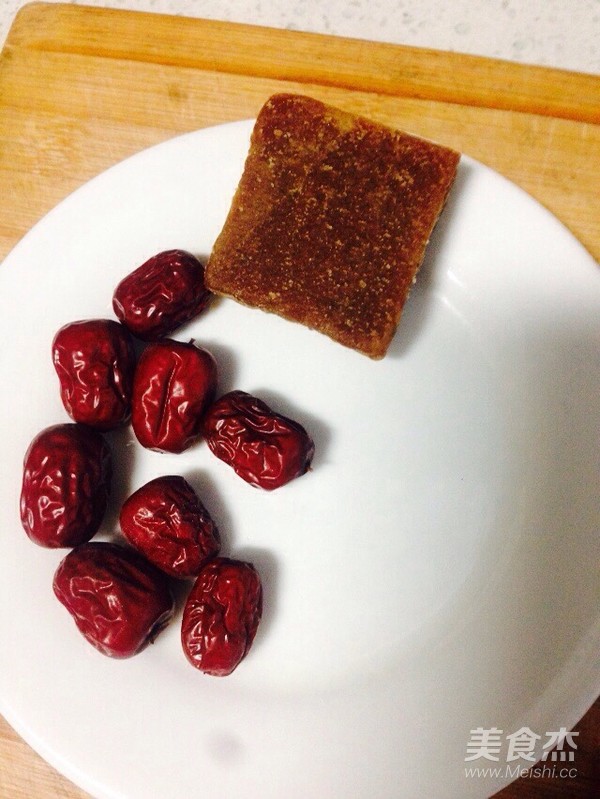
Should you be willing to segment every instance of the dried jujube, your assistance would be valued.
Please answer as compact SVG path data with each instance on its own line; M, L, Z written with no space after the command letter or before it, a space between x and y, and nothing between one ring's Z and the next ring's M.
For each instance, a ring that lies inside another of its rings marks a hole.
M66 411L73 420L101 430L110 430L126 423L130 419L132 385L135 366L135 355L130 334L120 323L109 319L93 319L73 322L64 326L56 333L52 345L53 364L59 379L61 398Z
M196 576L206 561L218 554L220 547L220 540L217 528L209 513L190 484L182 476L168 475L151 480L132 494L123 504L120 514L120 525L125 538L151 562L171 576L183 578Z
M29 538L39 545L51 548L74 546L89 540L99 529L106 510L112 475L111 453L107 444L101 434L87 427L73 423L53 425L41 431L30 444L24 459L22 487L20 499L20 512L22 524Z
M202 419L215 394L217 382L217 367L214 358L207 350L197 346L192 342L179 342L168 338L148 345L140 357L134 377L132 408L132 426L137 439L143 446L154 450L179 453L185 450L200 437L202 429Z
M252 564L244 561L220 557L210 561L201 571L188 596L183 613L181 635L183 650L190 663L204 673L215 676L225 676L231 674L247 654L255 637L262 612L262 585L258 573Z
M172 618L174 611L174 600L169 586L168 577L137 553L120 545L104 542L93 542L76 547L63 559L55 573L53 587L55 595L72 616L78 629L93 646L105 655L116 658L126 658L135 655L156 638Z
M203 434L210 450L220 459L232 467L239 476L251 485L267 490L273 490L303 474L309 469L314 453L314 443L305 429L298 423L274 411L263 401L245 392L237 390L223 395L210 407L204 419Z
M204 309L212 295L204 283L204 266L194 255L182 250L174 249L161 252L149 259L120 282L113 295L113 309L118 319L137 337L146 341L155 340L167 335L184 323L196 316Z
M301 424L271 409L264 401L243 391L230 391L215 402L218 368L211 353L192 342L170 340L168 334L203 310L211 296L204 283L204 267L194 256L180 249L158 253L121 281L113 293L113 308L120 321L93 319L68 323L53 337L52 354L64 407L75 423L55 425L41 432L30 445L25 458L20 506L23 525L30 539L46 547L74 547L57 568L53 582L54 593L73 618L82 635L103 654L117 658L132 657L156 638L173 617L175 604L168 578L196 578L182 610L181 641L186 657L195 668L209 675L222 676L232 674L251 648L262 614L263 592L259 574L250 562L219 556L220 536L214 521L192 487L182 476L168 475L150 481L127 497L118 516L127 546L106 542L88 543L101 524L107 505L112 474L110 450L98 430L110 430L131 420L133 431L142 446L161 452L181 453L203 435L210 450L251 485L272 491L309 470L314 454L314 442ZM136 364L132 334L148 343Z

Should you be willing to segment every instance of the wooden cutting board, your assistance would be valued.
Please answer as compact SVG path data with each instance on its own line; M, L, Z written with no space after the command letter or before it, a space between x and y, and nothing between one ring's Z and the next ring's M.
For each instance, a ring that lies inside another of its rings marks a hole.
M0 260L52 206L94 175L131 154L180 133L231 120L254 117L270 93L295 90L447 144L491 166L524 189L562 220L596 258L600 260L600 78L455 54L226 23L77 6L36 3L23 8L15 20L0 58L0 230ZM0 719L0 799L37 799L44 796L80 799L85 795L45 765ZM500 795L505 799L529 797L592 797L600 794L598 773L600 710L598 703L582 722L577 780L521 780Z

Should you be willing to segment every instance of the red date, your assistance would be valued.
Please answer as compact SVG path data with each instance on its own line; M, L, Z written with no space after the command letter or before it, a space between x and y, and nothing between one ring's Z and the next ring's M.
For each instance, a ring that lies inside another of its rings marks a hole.
M175 453L182 452L198 439L202 431L202 419L215 394L217 381L217 369L215 360L209 352L191 343L184 343L168 339L149 344L140 357L134 379L132 407L132 426L137 439L143 446L154 450Z
M156 478L140 488L125 501L120 513L120 525L125 538L151 562L170 576L184 578L197 575L207 560L217 555L220 548L220 538L215 524L193 489L183 477L173 475Z
M137 337L147 342L167 335L197 315L204 309L212 295L204 283L204 265L190 253L180 250L168 250L155 255L122 280L113 294L113 309L118 319Z
M112 474L110 450L99 432L73 423L65 423L46 428L32 442L25 455L20 505L21 522L29 538L41 546L53 548L74 546L87 541L98 531L106 510Z
M296 422L271 410L263 401L242 391L233 391L224 395L210 408L205 417L203 427L204 436L211 451L219 458L232 467L237 474L253 486L269 490L275 489L303 474L309 469L314 453L314 443L304 428Z
M84 544L71 551L62 561L55 573L53 587L55 595L69 612L83 636L97 649L105 655L116 658L127 658L141 651L148 643L153 642L174 615L174 602L166 576L138 554L119 545L101 542Z
M73 420L101 430L110 430L127 422L131 412L131 397L135 358L130 334L120 323L108 319L96 319L73 322L64 326L55 335L52 347L53 363L60 382L61 399L68 414Z
M183 613L181 638L185 655L193 666L207 674L215 676L225 676L233 672L249 651L255 636L262 612L262 588L260 578L253 565L247 562L223 558L216 558L208 563L201 571L187 599Z

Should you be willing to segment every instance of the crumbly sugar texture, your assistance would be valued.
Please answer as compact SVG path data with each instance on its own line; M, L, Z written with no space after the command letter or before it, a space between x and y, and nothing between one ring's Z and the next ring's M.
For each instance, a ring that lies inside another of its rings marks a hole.
M376 359L384 356L398 325L402 310L422 261L428 241L455 177L460 155L454 151L300 95L278 94L266 101L256 121L244 170L228 215L208 261L205 277L209 290L316 329L344 345Z

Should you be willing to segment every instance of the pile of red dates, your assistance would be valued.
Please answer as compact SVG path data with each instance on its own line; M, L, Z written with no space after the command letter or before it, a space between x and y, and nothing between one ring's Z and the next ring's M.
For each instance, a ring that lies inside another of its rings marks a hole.
M141 446L160 452L181 453L203 438L211 452L251 486L271 491L308 471L314 454L314 443L302 425L273 411L263 401L240 390L217 397L218 367L213 355L193 342L185 343L168 337L178 327L203 312L212 298L205 286L203 264L183 250L168 250L154 256L119 283L112 298L116 319L78 320L59 329L52 342L52 355L64 407L71 421L41 430L25 454L20 507L22 524L30 539L43 547L71 549L54 573L53 592L73 618L82 635L103 654L121 659L136 654L157 637L174 616L173 580L193 580L183 611L180 641L190 664L207 674L223 676L231 673L246 655L254 639L262 612L261 578L251 563L222 556L218 527L190 484L180 475L165 475L152 480L127 497L120 510L119 522L124 542L90 542L104 520L113 478L112 455L103 433L130 424ZM146 344L137 358L134 338Z

